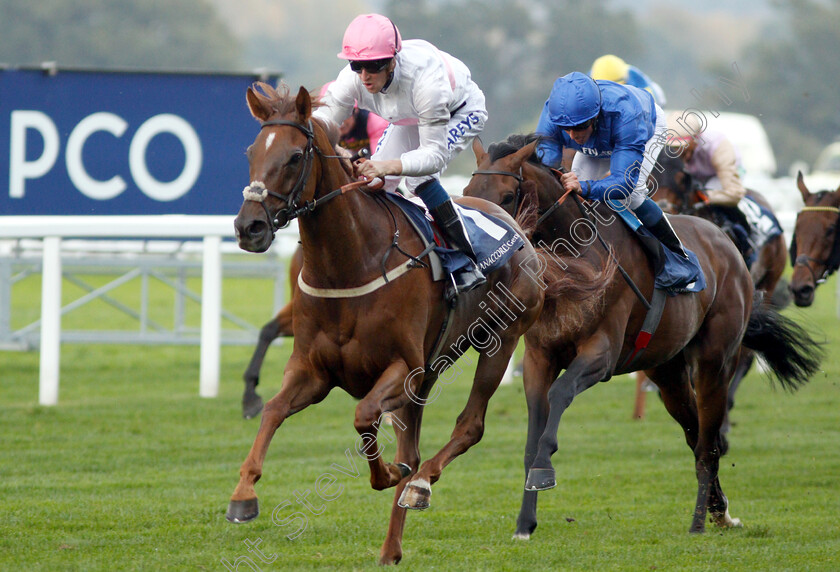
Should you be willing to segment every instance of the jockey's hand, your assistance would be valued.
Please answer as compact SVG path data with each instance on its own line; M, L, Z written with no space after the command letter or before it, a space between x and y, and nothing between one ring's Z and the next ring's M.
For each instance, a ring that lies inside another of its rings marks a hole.
M582 192L581 186L577 176L575 173L570 171L561 175L560 180L563 186L566 191L573 191L579 194L583 193Z
M402 171L402 164L399 159L393 160L383 160L385 161L360 159L355 163L357 171L360 175L369 179L379 178L383 178L387 175L400 175Z

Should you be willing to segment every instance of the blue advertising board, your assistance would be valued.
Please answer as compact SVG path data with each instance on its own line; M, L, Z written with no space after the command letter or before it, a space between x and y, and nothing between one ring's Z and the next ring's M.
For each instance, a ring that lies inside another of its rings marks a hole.
M244 153L257 135L258 125L247 110L246 88L259 78L275 85L278 76L259 77L255 75L134 72L111 72L80 70L0 69L0 215L145 215L170 214L224 215L237 213L242 201L241 189L248 184L248 165Z

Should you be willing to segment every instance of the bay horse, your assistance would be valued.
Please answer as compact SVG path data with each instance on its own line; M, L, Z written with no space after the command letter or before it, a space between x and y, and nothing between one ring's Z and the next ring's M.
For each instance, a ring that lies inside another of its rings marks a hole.
M804 181L803 175L800 171L797 176L797 185L805 205L798 213L790 248L790 258L793 269L790 286L796 306L807 307L813 303L816 288L840 267L840 209L840 186L834 191L824 190L811 194Z
M725 228L727 224L721 211L705 203L702 192L689 173L684 170L684 161L678 157L672 157L663 152L659 157L655 168L651 170L649 181L651 196L667 213L693 215L707 219L723 229L733 242L737 244L738 238ZM754 261L749 268L753 283L756 289L764 292L763 302L771 305L780 310L788 305L791 297L787 283L782 277L787 263L787 250L784 236L781 232L760 246ZM748 349L742 348L738 365L729 387L727 414L723 428L724 432L728 432L730 427L729 413L735 405L735 396L740 384L754 363L755 355ZM772 213L771 205L760 192L747 188L747 196ZM641 418L644 414L644 395L637 383L634 417ZM743 225L750 224L744 218Z
M294 347L284 371L281 390L265 404L255 441L243 464L225 517L235 524L253 520L260 513L255 489L272 436L286 418L323 399L337 386L359 400L353 423L359 434L357 453L368 462L372 489L396 488L388 531L380 552L380 563L393 564L400 561L406 510L428 508L432 485L452 460L481 439L488 401L497 388L518 340L539 315L544 300L541 285L526 272L536 253L527 240L482 286L458 297L455 307L444 301L444 286L418 258L426 248L404 213L365 181L356 181L351 164L336 155L337 127L312 118L313 102L304 87L293 97L285 84L277 89L260 82L247 89L247 105L261 128L247 153L251 184L242 192L245 198L234 224L240 248L259 253L270 247L275 230L297 217L304 257L293 308ZM437 454L420 465L419 436L423 407L437 378L471 346L480 354L468 401L457 420L449 442ZM394 463L383 461L376 434L385 412L391 412L398 441ZM518 228L513 219L500 207L479 199L464 199L460 204L487 212Z
M629 281L649 300L654 282L653 267L635 236L607 205L580 201L574 193L564 201L564 189L552 170L540 164L534 152L538 141L534 136L513 136L485 151L479 141L472 143L478 166L463 194L496 202L511 213L536 206L540 218L531 242L545 246L562 262L574 259L602 268L606 256L614 259L629 279L615 272L603 294L581 309L581 305L547 295L541 315L525 336L524 381L529 419L524 465L526 473L525 490L514 538L528 539L536 527L537 493L557 484L551 458L558 448L557 433L562 414L579 393L614 375L642 369L659 388L667 411L680 424L694 456L698 487L690 532L704 532L707 512L718 527L740 526L740 520L731 517L718 474L720 456L726 449L726 438L720 431L726 410L727 387L736 367L741 344L761 354L784 389L793 390L804 384L820 365L819 346L800 327L754 299L754 285L738 250L720 229L702 218L676 215L669 218L685 246L696 254L705 275L706 288L698 293L668 296L659 324L645 350L632 362L647 311Z

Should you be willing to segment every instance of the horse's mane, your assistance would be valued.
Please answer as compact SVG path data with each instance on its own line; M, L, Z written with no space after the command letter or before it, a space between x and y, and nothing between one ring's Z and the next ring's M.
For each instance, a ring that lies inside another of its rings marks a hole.
M254 95L267 105L274 114L282 116L295 111L296 101L296 95L292 96L289 86L281 81L276 88L264 82L255 82L252 87ZM314 117L314 121L320 124L326 133L334 150L338 144L339 133L337 127L328 125ZM340 164L349 177L354 177L353 165L347 160L341 160ZM313 110L326 104L318 96L310 98Z
M553 340L567 339L584 326L602 310L606 291L610 284L617 268L615 257L610 255L603 256L601 263L594 263L567 253L551 251L534 245L537 252L543 256L547 264L546 272L541 276L546 283L545 302L539 334L542 342L548 343ZM487 150L490 160L494 162L516 152L534 141L540 141L542 137L534 133L526 134L513 134L503 141L492 143ZM538 200L536 185L522 185L522 208L516 220L524 230L536 225ZM527 158L528 163L544 170L549 170L535 153ZM566 267L556 262L555 258L560 258ZM554 318L549 322L546 318Z
M272 110L274 114L283 115L290 113L295 110L296 100L296 94L292 95L289 86L281 81L276 88L264 82L259 81L252 84L252 90L255 96L268 106ZM318 97L312 97L312 108L314 109L323 105Z
M489 144L487 151L491 161L494 162L504 157L514 153L534 141L541 141L543 137L533 132L528 134L510 134L506 140ZM537 165L542 165L536 153L527 158L530 163Z

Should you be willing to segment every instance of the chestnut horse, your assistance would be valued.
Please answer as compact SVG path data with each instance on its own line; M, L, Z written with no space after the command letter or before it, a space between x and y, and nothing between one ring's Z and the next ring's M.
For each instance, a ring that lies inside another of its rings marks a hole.
M790 256L793 267L790 287L796 306L807 307L813 303L816 287L823 282L840 267L840 209L840 186L834 191L823 190L812 194L805 184L802 173L798 172L797 185L805 205L798 214L790 248Z
M547 296L538 322L525 334L524 381L529 417L529 427L524 461L527 477L515 538L528 539L536 527L537 491L554 487L556 483L551 457L558 447L557 433L561 416L577 394L618 374L642 369L659 388L666 408L683 429L686 440L694 454L698 488L690 532L704 532L707 511L719 527L739 526L739 521L731 517L718 474L720 457L727 444L720 430L726 410L727 388L736 366L742 343L762 355L783 387L792 390L805 383L819 366L819 346L798 326L765 305L754 303L754 286L740 254L725 234L713 224L698 217L674 216L669 218L683 242L699 259L708 286L701 292L668 297L659 324L647 347L634 363L627 357L633 355L647 310L629 284L632 280L641 294L650 300L654 284L653 267L634 235L607 205L580 201L574 193L563 202L564 190L552 170L540 164L534 153L537 142L533 136L511 136L505 143L492 145L486 153L478 140L472 145L479 165L463 194L493 201L513 213L535 202L541 215L531 239L534 244L545 245L564 263L575 258L598 268L606 256L614 257L624 274L614 274L602 297L585 306Z
M406 510L427 508L433 485L450 462L481 439L487 403L495 391L521 335L532 325L543 305L542 287L527 271L537 256L528 241L479 288L459 296L454 307L444 301L444 282L433 281L431 271L419 258L426 248L405 215L381 193L355 181L350 163L336 156L337 128L312 118L313 102L304 87L293 98L285 85L278 90L260 82L247 90L247 105L262 127L248 151L251 183L243 193L245 198L234 224L241 249L260 253L270 246L276 229L298 217L303 259L293 311L294 347L285 369L280 392L265 404L256 439L240 470L240 479L229 504L227 520L238 523L255 519L259 512L255 489L271 439L284 419L321 400L336 386L359 400L353 424L360 435L358 453L369 463L371 487L377 490L396 487L389 528L380 553L380 563L392 564L400 561ZM423 406L437 377L472 345L480 355L467 404L457 420L449 442L420 467L419 436ZM393 464L381 459L376 435L384 413L392 411L398 446ZM464 199L461 204L488 212L518 228L512 218L496 205L477 199ZM494 314L499 320L482 317L488 310Z
M658 159L656 168L651 170L650 185L652 189L652 198L658 202L666 212L673 214L688 214L707 219L719 226L723 223L722 214L713 206L705 204L700 189L695 185L692 176L684 170L683 159L662 153ZM787 284L782 278L787 262L787 251L784 235L780 233L761 246L749 270L756 289L764 292L763 303L771 304L777 309L782 309L789 304L790 296ZM743 379L751 368L755 358L750 350L742 348L738 366L732 378L729 389L727 414L723 428L724 432L728 432L730 427L729 412L734 406L736 393ZM637 383L637 388L634 417L641 418L644 414L644 395ZM747 189L747 196L763 207L773 212L771 207L762 193ZM736 243L736 238L727 232L728 236Z

